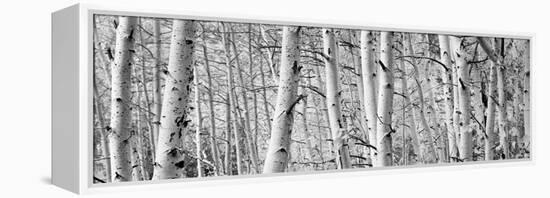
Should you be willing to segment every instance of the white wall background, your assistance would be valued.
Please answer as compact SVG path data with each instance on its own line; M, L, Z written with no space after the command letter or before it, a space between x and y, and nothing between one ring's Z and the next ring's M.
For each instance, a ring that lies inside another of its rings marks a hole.
M506 1L457 0L444 2L436 0L393 0L389 1L345 0L330 1L312 0L273 0L269 1L251 0L99 0L82 2L135 8L192 11L258 16L266 16L351 22L365 25L384 24L412 26L420 28L440 28L458 30L476 30L500 32L530 32L536 34L532 74L534 82L533 91L533 121L535 137L535 165L491 168L441 169L434 171L427 169L405 173L323 179L231 185L160 191L144 191L94 195L94 197L160 197L166 196L189 197L389 197L481 197L537 197L548 196L548 181L550 171L547 115L544 111L550 111L548 103L549 68L548 53L542 46L550 43L549 15L548 6L542 1ZM50 185L50 89L50 36L51 28L50 13L78 2L67 0L34 1L33 0L2 1L0 16L0 84L1 88L0 103L0 197L71 197L76 196Z

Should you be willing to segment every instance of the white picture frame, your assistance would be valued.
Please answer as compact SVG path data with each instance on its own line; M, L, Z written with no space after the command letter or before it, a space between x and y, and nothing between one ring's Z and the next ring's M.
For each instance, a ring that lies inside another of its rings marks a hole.
M407 171L431 171L435 168L441 170L450 169L526 165L534 163L535 151L531 149L531 155L529 159L510 160L503 162L475 162L455 164L411 166L401 167L362 169L284 174L273 174L249 176L237 176L218 178L196 178L181 180L171 180L100 184L92 184L92 105L93 99L91 83L93 78L92 26L94 14L104 14L172 18L207 20L219 20L235 22L245 22L292 25L302 25L328 27L429 33L470 35L513 38L530 40L530 54L532 58L535 41L535 35L530 33L495 33L484 31L470 31L439 29L417 29L413 26L407 27L399 27L388 25L365 26L365 24L355 24L338 21L323 21L307 19L287 19L238 15L221 15L217 13L197 13L176 11L154 10L143 10L105 7L85 4L78 4L58 11L52 14L52 184L75 193L84 194L99 192L128 191L138 188L143 189L161 189L194 187L204 185L224 185L238 183L249 183L282 181L292 179L312 179L348 176L363 176L377 174L398 174ZM535 148L533 140L530 148ZM531 133L531 140L536 135Z

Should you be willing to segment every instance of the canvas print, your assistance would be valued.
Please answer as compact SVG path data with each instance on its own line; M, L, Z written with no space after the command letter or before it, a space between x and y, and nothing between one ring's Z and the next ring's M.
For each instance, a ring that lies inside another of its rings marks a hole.
M93 184L103 183L193 178L230 177L239 175L288 174L295 172L318 173L329 170L361 169L427 166L437 164L463 164L486 161L497 162L530 158L530 115L529 40L524 39L373 30L277 24L238 23L224 20L212 21L108 15L95 15L93 27L93 108Z

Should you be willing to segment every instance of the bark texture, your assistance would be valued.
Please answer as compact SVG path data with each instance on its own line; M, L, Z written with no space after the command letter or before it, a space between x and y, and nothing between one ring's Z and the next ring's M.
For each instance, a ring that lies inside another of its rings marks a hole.
M160 124L153 180L181 178L185 176L184 168L186 163L190 163L184 161L183 136L191 121L189 115L190 111L188 106L188 102L193 78L193 58L195 43L195 25L193 21L186 21L177 19L173 21L168 68L165 74L165 83Z
M272 117L273 121L269 146L264 164L263 173L270 173L285 172L287 168L290 157L290 137L294 119L294 106L299 102L297 96L297 90L299 82L299 77L302 66L300 66L300 42L299 35L301 27L291 27L285 26L283 29L283 36L280 73L279 74L279 83L275 110Z

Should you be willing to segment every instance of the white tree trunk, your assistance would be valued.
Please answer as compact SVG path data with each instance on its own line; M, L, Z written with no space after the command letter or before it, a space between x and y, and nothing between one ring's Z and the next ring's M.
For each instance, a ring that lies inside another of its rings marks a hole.
M488 84L488 92L487 90L488 99L486 113L487 119L486 117L485 133L486 131L485 140L485 144L484 148L485 156L485 160L494 160L494 152L495 126L495 113L496 101L498 97L496 90L497 72L496 64L498 59L495 53L495 48L496 43L494 43L493 49L490 45L488 41L478 36L478 40L482 48L490 59L491 60Z
M157 148L156 152L155 165L153 180L181 178L185 176L184 166L183 145L183 136L188 125L191 121L189 117L188 101L193 77L193 60L195 36L195 29L193 21L187 21L176 19L173 22L168 69L165 74L165 85Z
M454 111L455 113L454 104L455 103L454 96L454 90L453 86L454 82L452 76L454 75L452 71L454 67L452 65L450 46L449 40L449 36L445 35L438 35L439 39L440 55L441 61L446 67L441 73L442 81L443 85L442 85L445 102L445 108L446 116L445 123L447 128L447 132L449 154L449 158L454 160L458 159L458 149L457 145L455 129L454 124Z
M200 81L198 72L198 68L195 68L193 73L194 75L193 80L194 78L195 92L194 100L195 106L196 126L195 133L196 149L197 173L197 177L203 177L204 175L202 168L202 147L201 143L202 143L201 139L202 119L201 105L200 88Z
M299 81L299 76L301 68L299 64L300 58L300 49L299 47L300 41L299 37L300 27L292 27L284 26L283 31L282 51L281 58L281 64L279 76L279 82L276 106L272 117L273 119L272 131L268 149L264 165L263 173L270 173L285 172L287 168L290 157L290 137L294 119L293 112L293 108L297 102L297 89Z
M436 146L438 161L440 163L448 162L448 158L447 137L446 128L442 127L443 125L439 123L439 111L440 107L436 100L437 87L436 78L432 72L439 71L441 67L439 65L435 66L432 60L428 60L425 68L424 77L427 81L426 86L427 94L428 92L429 107L427 108L431 125L433 126L434 132L433 136L434 136ZM432 46L433 44L433 35L427 34L426 36L427 46L427 56L430 58L436 58L433 52Z
M111 159L113 169L112 174L113 182L129 181L132 179L131 172L131 151L130 147L131 129L131 122L132 118L131 113L131 78L133 61L132 61L135 39L133 34L136 28L136 17L119 17L119 24L116 30L116 39L115 56L112 71L111 110L111 132L109 135L110 148L112 148Z
M458 89L459 103L459 110L455 113L458 114L459 120L457 124L459 128L458 139L459 160L463 161L471 161L473 153L472 127L470 125L471 110L470 109L470 86L469 68L468 64L465 59L466 54L463 49L462 44L463 39L455 36L450 36L451 46L453 50L457 75L457 81L456 88Z
M326 94L330 128L331 128L334 148L336 152L336 160L338 169L344 169L351 168L351 162L349 154L349 147L347 141L348 131L346 130L345 121L341 115L340 99L339 76L339 72L337 64L338 62L337 46L333 31L328 29L322 29L323 37L325 61L327 93Z
M502 159L507 159L510 157L509 146L509 135L507 129L507 103L505 93L505 81L506 83L505 74L506 68L503 63L504 61L504 39L500 39L496 38L496 45L498 49L497 58L498 56L497 63L497 83L498 105L498 125L500 141L500 147L503 152Z
M161 91L161 84L160 80L161 76L160 70L161 66L161 54L162 48L161 50L160 28L160 24L159 19L154 19L154 29L153 34L155 47L154 50L155 55L154 59L153 78L153 103L154 101L153 108L154 113L153 120L153 130L151 134L152 136L152 149L156 151L156 146L158 143L158 136L160 124L160 119L162 106ZM154 151L153 154L154 156Z
M377 115L377 141L378 157L376 165L380 167L387 166L392 166L393 162L392 149L392 136L393 130L391 124L392 124L393 102L394 87L393 70L392 38L393 32L381 32L380 39L380 60L378 63L380 67L380 77L378 98Z
M377 120L377 96L375 84L376 78L376 67L374 59L374 54L375 50L373 41L374 39L373 32L369 31L361 31L361 58L362 80L364 88L363 95L364 93L363 99L365 107L365 114L369 139L369 144L376 147L377 141L377 130L376 126ZM375 164L376 158L375 156L376 152L374 149L370 149L370 153L371 159Z

